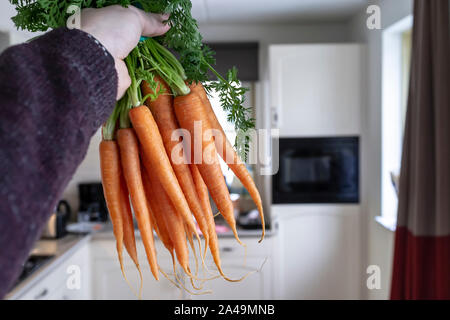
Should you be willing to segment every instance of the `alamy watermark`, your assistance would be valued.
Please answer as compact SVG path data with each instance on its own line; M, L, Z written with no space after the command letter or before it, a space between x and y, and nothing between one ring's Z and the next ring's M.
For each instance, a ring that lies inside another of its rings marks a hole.
M66 25L68 29L81 29L81 9L79 6L71 4L67 9L66 12L67 13L71 15L67 20Z
M381 270L379 266L377 265L369 265L366 270L366 273L369 275L366 281L366 285L369 290L380 289L381 289Z
M368 16L366 21L366 25L369 30L380 30L381 28L381 8L377 5L369 5L366 10L366 13L370 16Z
M238 164L242 162L241 158L237 157L233 147L230 142L226 138L221 130L215 129L204 129L205 127L201 121L194 121L192 131L182 128L174 130L171 136L171 140L178 143L172 149L170 156L173 164L215 164L218 160L218 155L228 164ZM279 136L279 129L249 129L245 131L238 130L236 139L237 143L243 143L250 140L246 164L259 165L259 175L272 175L278 172L279 166L279 146L278 142Z
M67 289L72 290L80 290L81 288L81 270L80 266L76 265L69 265L66 270L67 275L66 285Z

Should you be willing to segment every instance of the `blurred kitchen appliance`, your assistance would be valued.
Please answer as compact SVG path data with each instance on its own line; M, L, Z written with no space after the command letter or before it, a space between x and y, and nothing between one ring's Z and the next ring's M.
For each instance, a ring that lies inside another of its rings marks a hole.
M66 200L61 200L58 204L54 213L50 217L42 232L41 237L44 238L59 239L67 234L66 226L71 214L71 208L69 204Z
M31 275L37 271L39 269L48 263L54 256L52 255L30 255L27 260L26 260L22 266L22 270L13 288L26 279Z
M93 183L82 183L78 185L79 193L79 203L80 203L78 215L78 221L88 222L89 221L103 222L108 220L108 212L106 204L104 197L102 184L99 182L95 182Z
M245 213L241 213L237 219L237 223L240 228L245 229L261 229L261 221L259 213L257 209L252 210ZM266 222L266 228L270 227L269 226Z
M280 138L279 145L279 171L274 176L272 183L272 189L273 203L277 204L288 203L359 203L359 137L321 137L319 138Z

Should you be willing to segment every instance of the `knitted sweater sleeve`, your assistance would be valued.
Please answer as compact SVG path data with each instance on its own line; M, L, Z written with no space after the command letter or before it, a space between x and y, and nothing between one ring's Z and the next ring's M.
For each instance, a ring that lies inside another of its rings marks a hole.
M112 111L117 93L117 77L112 56L91 36L79 30L72 30L61 28L50 32L29 43L9 48L0 57L0 299L10 290L21 270L21 266L26 259L43 226L54 208L65 187L86 154L90 139Z

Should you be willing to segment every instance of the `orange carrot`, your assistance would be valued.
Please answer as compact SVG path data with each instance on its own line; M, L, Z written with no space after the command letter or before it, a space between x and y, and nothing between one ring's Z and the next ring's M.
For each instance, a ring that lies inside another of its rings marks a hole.
M129 195L125 180L122 173L120 173L121 196L120 201L122 205L122 215L123 223L124 243L125 247L129 255L138 268L139 270L139 265L136 246L134 227L133 219L129 199Z
M206 214L208 225L208 229L210 233L210 251L216 266L221 276L226 280L230 282L238 282L242 280L245 276L239 279L231 279L225 275L221 266L220 252L218 243L218 239L217 234L215 229L215 225L214 218L209 198L208 191L207 187L201 176L200 172L195 164L191 164L190 166L195 183L197 191L201 200L203 209L208 214Z
M191 164L190 167L194 181L196 190L199 196L203 210L205 213L206 220L208 224L208 229L210 241L209 244L210 250L216 265L220 269L221 262L220 261L218 242L213 214L209 198L208 190L206 184L205 184L197 167L195 164Z
M118 130L117 135L124 176L130 196L133 207L135 212L138 225L151 270L156 280L159 280L158 269L156 258L156 253L153 236L152 225L146 197L141 176L138 140L132 128Z
M164 212L162 212L160 207L157 201L159 195L154 192L151 183L150 178L144 165L143 167L142 174L143 184L144 182L144 187L148 202L154 217L154 225L156 225L157 233L160 239L169 252L173 252L174 248L165 224L164 219Z
M179 142L172 140L172 133L179 128L173 108L173 97L169 94L160 94L156 100L152 101L149 98L146 103L150 109L158 126L165 148L172 166L181 188L185 196L189 206L197 221L205 239L205 248L208 244L208 234L206 220L197 194L195 191L195 187L187 161L180 162L174 162L172 158L172 152ZM159 83L158 89L163 87L165 93L170 93L170 89L164 81L160 77L155 76L154 80ZM152 93L152 90L145 81L142 84L143 96Z
M113 227L113 232L115 236L118 255L120 265L123 275L125 276L123 264L123 253L124 229L122 213L121 190L120 176L121 172L120 157L119 149L116 141L108 140L103 140L100 144L99 148L100 162L102 182L105 199L111 219Z
M224 131L217 118L212 108L211 104L201 83L193 83L190 87L192 92L194 92L198 94L202 100L210 123L212 128L218 130L221 136L221 143L215 138L216 147L219 154L238 178L249 193L257 207L258 211L259 211L262 224L262 235L259 241L260 243L262 241L265 235L265 223L262 202L259 192L252 178L245 165L237 154L230 142L227 138Z
M144 187L148 202L153 218L155 230L159 238L170 254L172 259L173 268L175 275L176 275L176 265L174 251L174 247L172 241L169 236L164 219L164 212L161 212L161 208L157 202L158 195L154 193L148 173L144 165L142 165L142 176L144 184ZM159 266L159 270L163 275L163 276L177 287L181 289L180 282L176 276L176 281L172 280L166 272Z
M200 197L203 209L206 213L206 215L208 226L208 230L210 238L209 247L214 261L220 273L222 274L221 263L217 236L213 214L210 203L209 198L208 190L206 185L201 176L200 172L195 164L191 164L190 166L193 177L195 182L196 190Z
M163 187L170 199L176 210L194 233L199 238L187 201L180 186L165 150L163 142L156 123L149 109L145 106L141 106L130 109L129 116L134 129L139 139L143 153L148 164L148 168L152 168L152 176L155 175L161 183Z
M178 260L185 273L190 274L189 269L189 255L182 216L178 215L173 205L159 180L155 174L149 174L147 177L151 184L152 191L155 196L153 198L154 202L159 208L160 212L164 214L164 219L166 228L174 248Z
M240 240L237 233L233 206L218 160L214 143L212 136L205 137L205 133L212 128L211 127L206 115L205 109L199 96L193 93L183 96L179 96L174 99L174 107L176 115L181 127L189 131L191 135L191 143L192 155L191 162L200 162L197 166L203 179L206 184L211 195L219 210L231 228L235 237L239 243L243 244ZM201 145L201 155L195 154L196 144ZM194 128L197 123L201 126L201 137Z
M142 299L143 279L142 272L139 264L136 246L134 224L131 209L129 195L125 180L122 173L120 173L121 191L121 199L120 199L122 206L123 231L124 237L124 245L128 253L132 260L135 264L139 274L141 285L138 293L137 294L138 299ZM129 285L132 286L128 282L128 280L126 280Z

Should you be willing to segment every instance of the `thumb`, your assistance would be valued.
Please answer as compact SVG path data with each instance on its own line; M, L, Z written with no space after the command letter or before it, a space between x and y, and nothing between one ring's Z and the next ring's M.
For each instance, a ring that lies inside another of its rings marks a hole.
M162 35L166 33L170 28L169 24L168 23L164 23L164 21L168 19L168 15L164 15L151 13L147 13L143 12L144 17L143 22L144 20L143 36L152 37Z
M153 37L162 35L166 33L170 28L169 24L163 22L168 19L169 15L167 14L162 14L148 13L142 10L136 8L135 10L137 11L140 18L141 23L142 27L142 35L148 37Z

